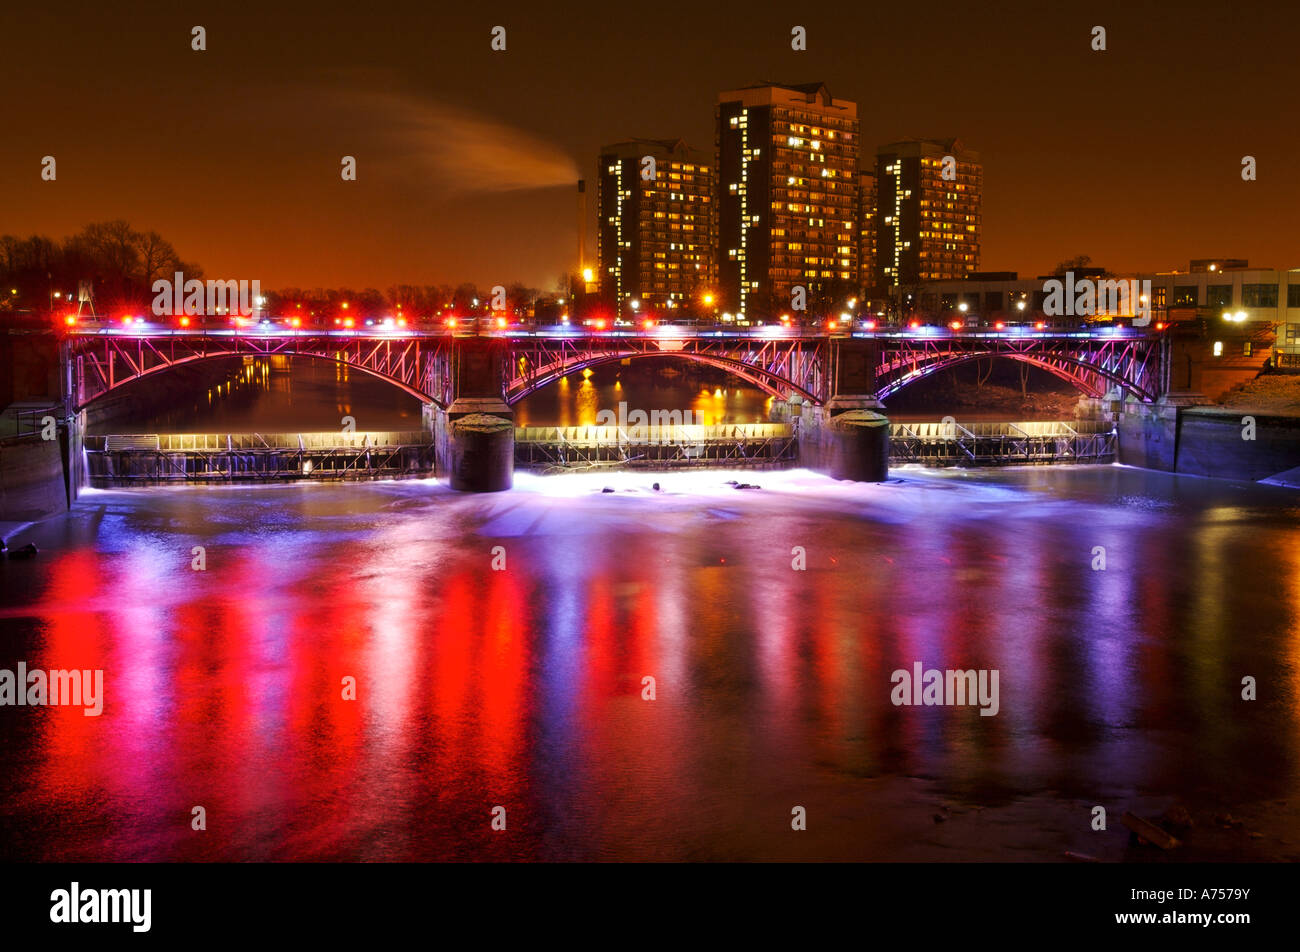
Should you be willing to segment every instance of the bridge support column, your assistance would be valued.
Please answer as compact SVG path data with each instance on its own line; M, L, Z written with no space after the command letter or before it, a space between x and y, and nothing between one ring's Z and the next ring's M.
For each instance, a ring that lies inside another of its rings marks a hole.
M58 430L59 439L64 471L64 487L69 508L76 501L84 487L88 485L84 451L84 440L86 425L86 414L84 410L70 414Z
M887 480L890 439L889 422L881 402L870 396L837 396L821 407L805 405L798 420L798 440L801 465L838 479L872 482Z
M830 375L831 397L823 407L803 405L798 424L800 461L802 465L837 479L874 482L887 480L890 442L889 423L882 403L874 397L876 379L875 372L879 362L879 345L877 341L845 338L832 342Z
M479 337L456 338L451 351L451 400L446 409L434 409L434 438L436 463L439 474L446 474L452 489L473 492L492 492L510 489L513 483L514 449L514 413L504 399L505 362L508 351L504 341Z
M492 492L510 489L513 483L514 445L513 411L503 400L490 398L463 398L455 401L446 410L435 410L433 432L438 473L447 475L452 489L473 492Z

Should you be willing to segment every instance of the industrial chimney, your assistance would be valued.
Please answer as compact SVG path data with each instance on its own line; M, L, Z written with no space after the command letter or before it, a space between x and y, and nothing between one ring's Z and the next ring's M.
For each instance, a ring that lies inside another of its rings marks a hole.
M585 240L587 217L585 185L585 180L579 179L577 183L578 197L578 260L577 283L584 282L585 264ZM585 291L585 283L583 287Z

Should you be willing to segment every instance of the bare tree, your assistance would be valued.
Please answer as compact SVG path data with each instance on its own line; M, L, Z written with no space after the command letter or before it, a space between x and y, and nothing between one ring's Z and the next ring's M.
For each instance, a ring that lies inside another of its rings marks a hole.
M1058 275L1090 267L1092 260L1090 256L1086 255L1078 255L1076 257L1062 261L1055 267L1052 273Z
M152 289L153 283L159 277L170 279L176 271L184 272L180 259L171 243L164 239L154 230L142 234L136 233L134 244L140 260L141 278L143 285L146 289ZM197 276L186 273L187 279Z

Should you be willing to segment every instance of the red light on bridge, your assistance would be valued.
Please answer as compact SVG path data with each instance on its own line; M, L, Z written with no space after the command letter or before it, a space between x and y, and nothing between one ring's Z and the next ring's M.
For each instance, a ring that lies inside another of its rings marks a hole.
M921 325L918 320L914 320L910 322L910 327L913 329L919 329Z
M867 320L869 321L864 322L864 329L870 331L875 329L876 323L873 321Z
M1036 330L1041 331L1045 329L1045 325L1044 322L1038 322L1034 325Z
M1163 330L1165 328L1165 324L1162 322L1158 322L1156 325L1156 330L1159 331Z
M64 319L66 325L70 326L74 326L76 322L76 319L74 315L66 315Z
M455 328L457 325L457 321L455 317L451 317L446 319L446 326L450 328Z
M651 319L647 319L643 322L643 326L645 330L651 330L655 325L655 321Z
M291 325L296 328L301 326L301 321L299 317L295 317L291 319Z
M994 326L996 331L1000 331L1004 330L1005 326L1004 322L998 321L1000 322L996 322Z
M837 328L837 322L834 320L830 320L828 323L828 329L833 330Z
M956 331L961 329L963 325L960 321L952 321L949 326L952 330Z
M182 316L179 321L180 327L188 327L190 322L188 316Z
M405 327L407 323L404 317L399 317L397 322L399 327Z
M350 328L354 326L354 320L351 318L346 318L343 323L345 328Z
M129 325L133 319L129 316L124 316L122 319L122 323L125 325Z
M601 330L605 329L605 322L602 318L595 321L595 325L596 329Z
M503 317L499 317L497 320L497 326L504 329L507 325L507 320Z

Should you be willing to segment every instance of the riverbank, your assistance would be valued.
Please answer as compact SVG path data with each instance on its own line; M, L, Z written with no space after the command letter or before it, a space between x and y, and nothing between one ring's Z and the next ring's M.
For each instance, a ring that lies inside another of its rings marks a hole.
M5 523L25 523L66 511L68 503L62 452L58 440L45 440L35 435L0 440L0 527Z
M1226 393L1218 406L1244 414L1260 413L1275 416L1300 417L1300 374L1284 374L1279 373L1262 375L1247 383L1236 386Z
M958 385L941 379L916 399L904 399L903 393L888 402L885 411L892 421L903 422L936 420L950 415L959 420L999 421L1018 420L1069 421L1076 417L1075 410L1079 403L1079 392L1073 388L1039 389L1022 392L1018 387L988 382L980 386L964 382Z
M1229 407L1200 405L1182 406L1167 401L1149 405L1126 402L1118 418L1119 462L1152 470L1232 480L1258 481L1278 478L1300 466L1300 415L1268 414Z

